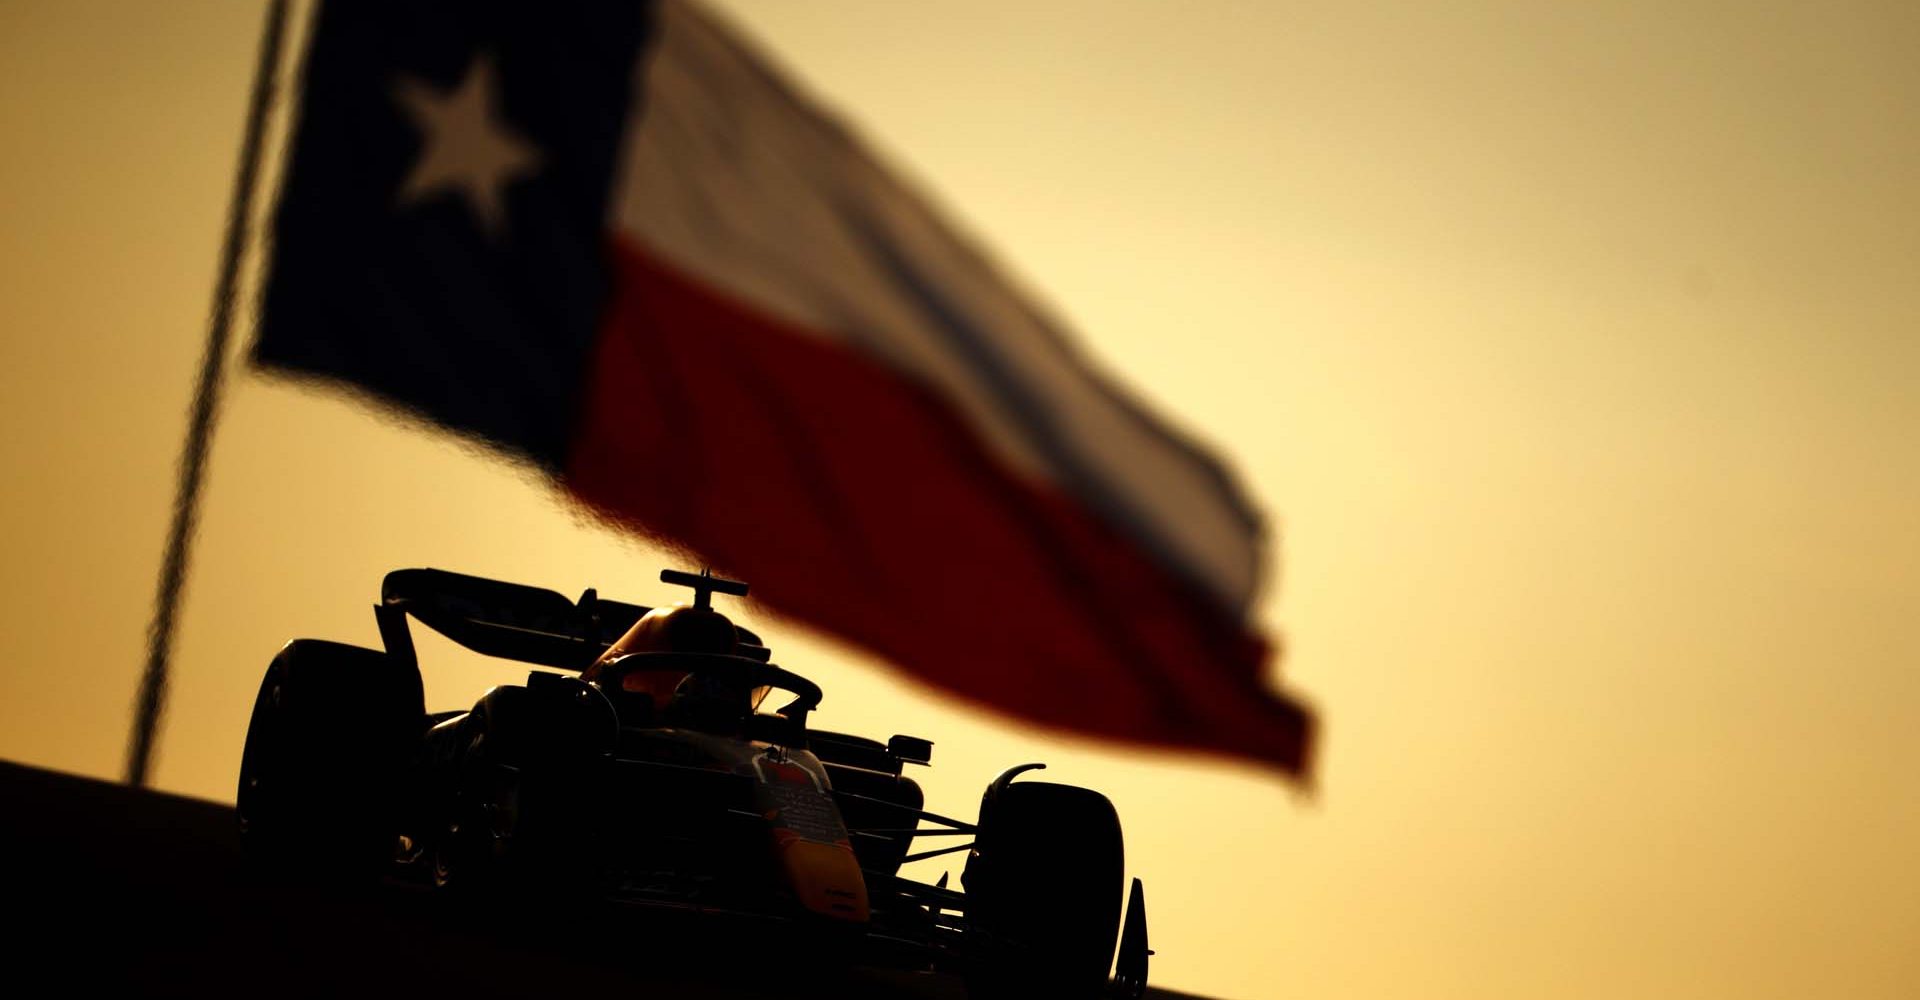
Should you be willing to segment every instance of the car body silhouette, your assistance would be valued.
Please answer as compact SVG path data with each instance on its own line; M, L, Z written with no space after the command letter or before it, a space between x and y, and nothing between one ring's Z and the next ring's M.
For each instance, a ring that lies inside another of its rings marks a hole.
M267 872L427 881L451 896L483 902L540 897L646 909L751 916L848 945L850 956L960 970L974 996L1142 996L1149 952L1141 883L1125 884L1121 824L1107 797L1085 788L1015 778L1044 765L1012 766L987 786L974 823L930 812L906 765L929 765L932 743L904 735L881 741L810 726L824 693L814 683L775 664L764 642L711 607L713 593L746 596L745 583L668 570L661 580L694 588L694 604L659 609L602 599L589 588L577 602L553 591L432 569L401 569L386 575L376 613L384 650L299 638L280 649L261 682L243 751L237 808L247 855ZM464 711L426 713L409 616L474 652L535 665L525 684L494 686ZM903 864L967 851L961 890L902 877Z

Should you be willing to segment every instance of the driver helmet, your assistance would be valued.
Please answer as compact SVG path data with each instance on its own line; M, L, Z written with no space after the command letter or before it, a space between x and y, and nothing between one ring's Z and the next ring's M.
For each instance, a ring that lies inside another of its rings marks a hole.
M735 653L738 639L735 628L727 617L709 608L678 605L648 611L581 674L582 679L596 684L604 668L615 659L632 653L663 652L730 654ZM649 696L656 711L665 710L674 697L678 687L688 676L685 672L642 670L628 673L621 680L622 692Z

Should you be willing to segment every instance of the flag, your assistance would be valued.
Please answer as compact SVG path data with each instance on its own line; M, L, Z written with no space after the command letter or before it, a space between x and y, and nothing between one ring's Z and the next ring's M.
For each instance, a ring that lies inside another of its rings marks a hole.
M728 28L690 1L650 4L326 3L316 19L274 232L254 363L285 374L334 382L532 463L598 515L683 548L751 584L764 605L869 649L935 687L1035 723L1113 739L1254 758L1302 776L1310 765L1312 714L1267 686L1268 644L1246 621L1265 557L1262 520L1221 464L1116 387L970 243Z

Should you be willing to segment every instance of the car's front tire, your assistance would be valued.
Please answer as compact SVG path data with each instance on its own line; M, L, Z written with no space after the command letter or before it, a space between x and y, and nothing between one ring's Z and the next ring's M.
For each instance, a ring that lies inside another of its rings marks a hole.
M1124 862L1121 826L1111 802L1097 792L1072 786L1040 782L1020 782L997 787L984 805L974 851L963 874L974 955L968 994L979 998L1041 996L1069 999L1098 997L1106 986L1119 930Z

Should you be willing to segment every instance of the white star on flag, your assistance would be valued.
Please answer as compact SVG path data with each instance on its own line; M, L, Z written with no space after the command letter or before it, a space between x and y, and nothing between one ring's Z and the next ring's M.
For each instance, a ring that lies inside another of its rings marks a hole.
M463 81L452 90L444 92L412 78L400 81L395 88L395 98L423 132L424 144L420 157L398 195L401 205L414 203L443 190L452 189L465 195L483 229L490 236L498 236L506 226L505 185L538 169L541 159L539 149L496 118L495 71L490 56L476 56Z

